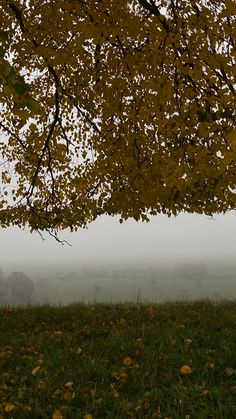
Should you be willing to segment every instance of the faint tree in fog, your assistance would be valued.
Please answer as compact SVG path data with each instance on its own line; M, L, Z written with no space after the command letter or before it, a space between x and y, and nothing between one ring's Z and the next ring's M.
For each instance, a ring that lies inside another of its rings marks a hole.
M10 293L10 303L14 305L26 305L31 303L32 294L33 294L35 287L34 283L28 276L21 272L14 272L8 277L7 282L7 283Z
M0 306L6 304L7 302L7 288L5 279L4 274L2 269L0 267Z

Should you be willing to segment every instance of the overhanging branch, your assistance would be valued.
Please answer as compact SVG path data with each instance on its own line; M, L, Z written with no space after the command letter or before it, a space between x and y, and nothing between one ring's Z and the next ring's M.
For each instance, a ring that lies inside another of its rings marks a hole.
M166 20L165 16L164 16L160 13L159 9L154 2L154 1L151 0L151 3L150 3L146 0L138 0L141 5L147 10L149 11L151 15L154 15L158 17L165 30L168 32L170 32L170 28Z

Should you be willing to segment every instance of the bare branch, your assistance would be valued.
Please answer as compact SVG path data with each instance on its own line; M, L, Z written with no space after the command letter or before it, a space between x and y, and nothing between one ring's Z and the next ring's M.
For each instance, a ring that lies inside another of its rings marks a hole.
M21 145L23 149L26 149L26 145L20 138L20 137L13 132L1 122L0 121L0 125L2 128L4 130L10 135L16 139Z

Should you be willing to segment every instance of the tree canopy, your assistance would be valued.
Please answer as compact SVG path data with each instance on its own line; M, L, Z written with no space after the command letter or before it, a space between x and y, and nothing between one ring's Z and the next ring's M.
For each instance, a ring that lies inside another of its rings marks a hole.
M28 226L33 230L57 231L68 227L72 230L85 226L101 214L119 215L121 221L131 217L144 220L159 213L175 215L181 211L210 214L236 209L235 67L235 27L236 5L232 0L0 0L2 27L0 33L0 171L1 178L0 197L0 222L3 228L11 225Z

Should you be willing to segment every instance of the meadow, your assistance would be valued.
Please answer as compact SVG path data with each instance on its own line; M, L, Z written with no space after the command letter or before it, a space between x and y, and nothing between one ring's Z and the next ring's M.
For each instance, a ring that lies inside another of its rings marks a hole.
M207 299L214 300L236 300L236 260L164 260L160 259L155 261L122 261L118 262L112 261L97 262L93 261L82 262L74 261L70 263L34 264L26 263L21 265L18 263L2 266L5 277L15 271L22 272L34 281L35 289L31 299L31 304L41 305L45 303L55 305L70 304L75 302L90 303L95 301L105 303L125 303L129 302L162 303L166 301Z
M65 306L52 306L46 305L22 307L0 307L0 418L21 419L25 418L42 419L136 419L145 418L186 419L236 419L236 301L225 301L213 302L207 299L196 301L179 301L154 304L136 303L92 303L88 304L78 303Z

